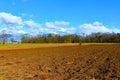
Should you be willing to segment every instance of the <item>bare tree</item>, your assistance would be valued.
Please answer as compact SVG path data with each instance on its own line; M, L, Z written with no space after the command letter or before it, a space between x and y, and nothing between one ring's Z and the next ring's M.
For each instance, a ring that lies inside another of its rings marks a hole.
M4 44L7 42L7 34L5 30L2 30L1 35L1 43Z
M14 43L15 41L15 39L13 38L11 38L11 43Z

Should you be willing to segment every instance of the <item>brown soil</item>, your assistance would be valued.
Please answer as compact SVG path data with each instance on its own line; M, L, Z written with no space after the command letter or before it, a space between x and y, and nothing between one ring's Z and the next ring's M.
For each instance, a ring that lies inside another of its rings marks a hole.
M33 48L29 48L10 50L0 50L0 80L120 80L120 45L116 44L113 44L109 45L87 45L81 46L77 45L71 46L65 46L40 48L39 47Z

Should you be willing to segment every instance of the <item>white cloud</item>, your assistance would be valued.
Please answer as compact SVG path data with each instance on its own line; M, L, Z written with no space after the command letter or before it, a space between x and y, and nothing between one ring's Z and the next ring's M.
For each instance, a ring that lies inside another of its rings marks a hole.
M17 33L20 34L25 34L28 33L22 30L18 30Z
M120 29L115 28L111 28L110 31L116 33L120 33Z
M94 24L92 25L97 26L102 26L102 23L101 23L97 21L92 23Z
M71 23L63 21L62 21L57 21L53 22L46 22L45 24L47 28L57 28L65 26L67 26Z
M68 22L62 21L56 21L55 20L54 25L59 26L67 26L71 23Z
M0 20L4 22L6 25L11 24L22 24L22 20L21 17L15 16L9 13L1 12L0 13Z
M61 28L57 30L60 32L66 32L68 30L65 28Z
M24 24L25 27L39 27L37 28L41 27L40 24L36 23L32 20L27 20L29 21L25 21Z
M99 32L104 33L108 33L106 32L110 33L114 32L115 33L119 32L120 34L120 29L115 28L113 29L108 28L101 23L99 22L95 22L92 24L86 24L80 25L78 30L80 30L77 32L82 33L84 33L89 34Z
M70 34L72 33L75 34L77 29L73 27L69 28L67 28L67 33Z
M56 31L57 30L45 28L44 30L44 34L50 34L48 33L57 34L59 33Z
M2 28L1 30L0 28L0 32L4 30L5 30L7 34L17 35L20 34L24 34L28 32L25 32L25 31L21 29L11 28Z
M56 28L58 27L53 24L55 23L50 22L46 22L45 24L47 28Z
M7 30L5 31L9 34L17 35L18 34L27 34L25 33L29 34L32 33L33 34L34 32L35 35L39 33L39 32L43 32L44 31L40 24L37 23L32 20L23 21L21 17L15 16L9 13L4 12L0 12L0 23L1 27L0 25L0 31L5 30ZM24 17L24 14L23 15Z
M21 17L15 16L9 13L4 12L0 12L0 26L1 24L0 28L1 30L0 31L4 30L8 33L6 34L17 34L15 35L20 34L21 34L25 33L23 29L23 22Z
M17 26L14 27L18 30L24 29L23 28L25 27L21 25Z
M61 21L57 21L53 22L47 22L45 23L46 27L45 32L47 33L60 34L66 34L71 33L71 34L75 32L75 28L68 27L70 23L69 22Z
M24 22L21 17L15 16L9 13L1 12L0 13L0 22L1 20L0 25L2 25L0 28L1 30L0 31L5 30L7 30L5 31L9 34L17 34L15 35L20 34L27 33L23 30L24 26L23 27L24 23L22 22Z

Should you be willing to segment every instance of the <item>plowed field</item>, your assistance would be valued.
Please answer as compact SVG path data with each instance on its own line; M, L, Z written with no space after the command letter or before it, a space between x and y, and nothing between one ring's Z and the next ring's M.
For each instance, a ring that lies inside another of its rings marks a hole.
M94 45L96 44L92 45L85 45L79 46L81 45L67 46L63 46L47 47L41 48L43 47L28 48L18 49L20 48L14 49L8 49L0 50L0 80L120 80L120 44L108 44L110 45L104 44L100 45L102 44Z

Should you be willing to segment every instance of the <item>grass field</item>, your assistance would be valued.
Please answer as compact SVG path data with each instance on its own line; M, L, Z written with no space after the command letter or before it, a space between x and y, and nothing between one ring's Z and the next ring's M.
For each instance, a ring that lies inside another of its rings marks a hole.
M56 44L57 43L53 44L55 43L43 44L34 44L30 43L32 44L0 44L0 50L7 50L20 49L25 49L36 48L40 48L53 47L66 46L73 46L80 45L77 43L73 43L75 44L70 43L66 43L58 44L60 43Z
M20 44L18 47L18 43L17 45L8 45L0 46L0 80L120 80L120 44L84 44L81 46L78 44Z
M7 43L9 44L0 44L0 50L6 50L17 49L21 49L25 48L23 49L27 48L25 49L30 48L38 48L51 47L65 46L76 46L81 44L78 43L51 43L47 44L45 43L41 44L35 43L37 44L33 43L29 44L31 43L25 43L15 44L11 44ZM82 45L106 45L117 44L119 43L82 43Z

